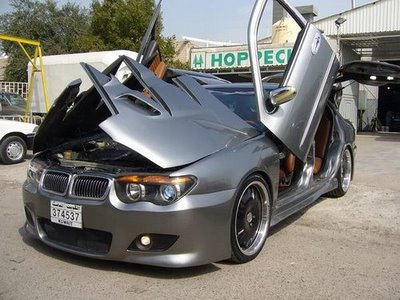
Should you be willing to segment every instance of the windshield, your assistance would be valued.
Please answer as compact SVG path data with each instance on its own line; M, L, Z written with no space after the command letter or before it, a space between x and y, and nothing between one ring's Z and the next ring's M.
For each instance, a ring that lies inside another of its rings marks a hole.
M226 91L211 90L211 93L215 96L226 106L237 115L241 117L244 120L248 122L256 122L258 118L257 115L257 109L255 96L253 91L247 90L249 91L230 91L224 90Z
M257 111L257 104L255 95L252 87L247 88L241 87L234 87L232 86L228 88L220 87L206 87L213 95L232 111L252 126L259 130L264 131L266 127L258 120ZM271 91L271 86L265 89L267 93L270 89Z
M26 101L18 94L13 94L9 93L11 94L7 94L7 96L11 104L11 105L16 106L25 107Z

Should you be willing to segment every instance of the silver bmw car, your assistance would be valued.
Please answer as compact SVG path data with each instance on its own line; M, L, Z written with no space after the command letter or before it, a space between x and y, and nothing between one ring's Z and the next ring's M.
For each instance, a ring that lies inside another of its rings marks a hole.
M71 83L57 99L38 131L34 143L35 155L30 164L23 188L23 199L26 216L26 230L49 246L75 254L94 258L168 267L185 267L205 264L228 259L242 264L256 258L264 246L270 227L326 194L337 198L347 193L353 174L355 147L355 129L337 112L341 96L340 83L351 78L364 83L383 83L389 77L399 83L399 68L390 65L370 62L355 62L341 66L321 32L310 24L286 1L278 0L302 28L286 72L279 84L269 84L262 80L257 53L257 35L261 14L267 0L257 0L249 23L249 49L253 78L252 83L234 84L203 74L167 69L150 34L158 14L158 6L136 61L123 56L102 72L87 64L81 64L93 83L93 88L79 93L80 80ZM123 63L133 74L122 83L114 76Z

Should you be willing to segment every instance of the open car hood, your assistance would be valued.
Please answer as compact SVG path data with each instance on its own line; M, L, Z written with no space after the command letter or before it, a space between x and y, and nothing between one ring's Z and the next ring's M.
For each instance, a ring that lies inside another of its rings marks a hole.
M102 73L88 64L81 64L94 84L91 89L78 95L80 82L76 81L70 84L56 101L41 126L35 139L34 152L41 151L82 139L101 131L99 127L115 141L137 152L162 168L169 168L189 164L232 145L234 145L259 134L259 132L231 111L193 79L186 75L175 78L173 85L158 78L148 69L141 64L127 57L121 57ZM114 75L122 61L131 69L133 75L122 84Z
M368 85L377 86L384 85L389 83L394 84L400 84L400 67L396 65L391 64L382 62L358 61L354 61L346 64L341 67L338 72L338 76L335 82L341 82L349 80L354 80L360 83Z

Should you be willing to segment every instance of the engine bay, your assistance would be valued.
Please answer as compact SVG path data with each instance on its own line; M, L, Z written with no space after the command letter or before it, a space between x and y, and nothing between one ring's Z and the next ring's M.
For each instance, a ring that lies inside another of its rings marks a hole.
M165 169L162 169L147 159L136 152L114 141L105 134L89 138L68 143L52 149L43 152L39 154L38 158L45 160L49 166L56 166L85 171L103 171L115 174L130 172L139 172L143 173L152 172L165 172Z

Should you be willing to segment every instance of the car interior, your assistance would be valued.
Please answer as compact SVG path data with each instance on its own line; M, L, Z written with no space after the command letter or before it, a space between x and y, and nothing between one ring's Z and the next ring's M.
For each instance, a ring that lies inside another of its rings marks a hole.
M332 133L332 123L330 110L331 109L327 108L324 113L318 127L317 131L315 135L313 147L310 151L314 153L312 156L313 162L313 175L318 176L321 174L325 160L327 152L328 147L331 139ZM292 185L295 178L296 169L303 167L303 163L296 158L294 154L287 149L285 149L281 152L283 157L280 160L280 176L279 174L280 182L279 186L281 190Z
M152 47L152 53L149 54L149 56L148 60L144 62L144 65L150 69L152 71L153 71L158 78L163 79L167 70L167 67L165 63L162 59L158 46L155 41L154 43L154 47Z
M328 148L328 144L332 127L332 123L329 118L326 111L321 120L316 133L315 138L315 144L314 149L315 153L314 158L314 163L313 174L316 175L321 171L324 161L325 156Z

